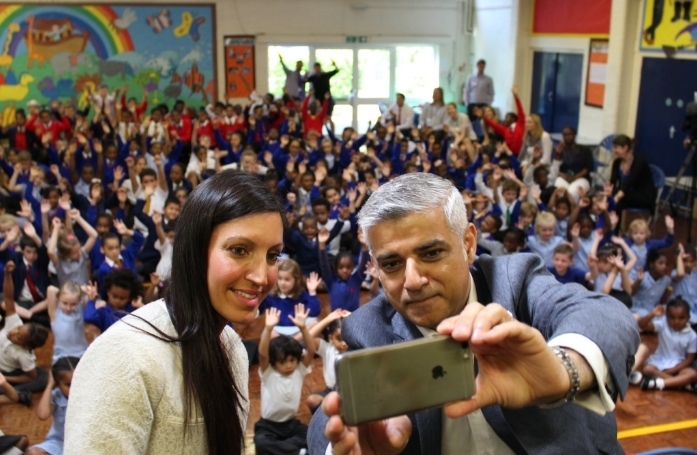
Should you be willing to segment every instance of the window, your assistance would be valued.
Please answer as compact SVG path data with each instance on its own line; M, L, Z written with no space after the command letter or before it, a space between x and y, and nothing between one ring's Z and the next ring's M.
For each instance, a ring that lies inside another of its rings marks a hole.
M279 61L279 56L282 56L286 67L291 70L296 70L296 61L301 61L304 63L303 72L307 71L307 66L309 61L310 49L308 46L269 46L268 51L268 70L269 80L268 84L269 93L273 94L277 97L281 97L285 86L286 76L282 66Z
M439 86L438 77L438 63L436 57L434 48L431 46L396 46L396 67L395 71L396 75L396 91L404 94L408 104L413 105L429 101L432 97L433 89Z
M268 46L269 78L269 91L278 97L283 93L286 78L277 56L282 55L287 67L293 70L298 59L304 63L303 71L311 72L314 62L321 63L323 72L334 70L332 60L340 71L330 81L332 95L336 103L332 117L338 132L348 125L365 132L369 121L374 122L380 115L379 104L388 105L394 102L396 93L403 93L408 104L414 106L430 101L433 91L439 84L439 64L436 48L432 45L365 45L361 47L352 44L346 47L294 46Z

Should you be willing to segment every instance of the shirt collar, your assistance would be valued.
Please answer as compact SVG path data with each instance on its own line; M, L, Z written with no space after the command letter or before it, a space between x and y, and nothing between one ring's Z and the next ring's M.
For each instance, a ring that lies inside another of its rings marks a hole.
M478 297L475 284L470 272L469 277L470 287L469 296L466 305L470 302L478 302ZM437 334L437 332L429 328L417 326L417 328L421 333L425 337L429 337L433 336Z
M105 256L105 262L112 268L114 268L116 266L116 262ZM120 254L119 259L123 260L121 255Z

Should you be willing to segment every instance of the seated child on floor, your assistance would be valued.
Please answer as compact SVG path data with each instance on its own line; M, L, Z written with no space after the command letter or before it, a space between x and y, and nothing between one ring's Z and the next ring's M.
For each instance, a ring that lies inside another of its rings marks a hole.
M638 320L639 328L646 331L652 331L658 333L658 346L656 352L648 358L649 350L646 345L641 344L637 353L634 371L630 377L630 382L634 384L641 384L642 390L686 387L697 381L697 371L691 367L697 352L697 334L689 326L690 311L687 303L681 297L675 297L664 307L659 305L650 312Z
M301 332L307 349L304 354L301 344L293 338L282 335L271 339L273 329L279 323L281 312L273 307L265 311L266 319L259 346L259 356L261 384L261 418L255 425L254 443L257 455L297 454L302 449L307 447L306 436L308 427L297 420L294 416L298 410L302 393L304 378L310 371L315 351L315 345L305 323L309 315L309 310L306 311L302 303L295 306L295 315L291 319Z

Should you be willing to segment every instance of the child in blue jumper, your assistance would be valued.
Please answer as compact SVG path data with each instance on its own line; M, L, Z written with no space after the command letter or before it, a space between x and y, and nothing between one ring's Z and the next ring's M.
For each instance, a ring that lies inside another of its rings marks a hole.
M97 271L97 283L99 287L103 287L105 275L115 270L128 269L137 273L136 259L144 242L144 237L140 232L128 229L122 220L114 220L114 226L120 236L131 236L132 238L130 243L126 249L121 250L121 240L118 235L112 233L108 233L102 236L101 252L105 255L105 261L100 265Z
M86 286L82 288L88 296L89 300L84 311L84 322L96 326L102 333L124 316L142 306L142 300L138 298L141 290L141 282L136 273L129 269L123 269L115 270L105 276L104 283L106 301L99 298L96 286Z
M362 247L357 267L355 267L354 258L350 252L342 251L336 258L336 275L331 268L327 251L327 244L330 237L329 232L325 229L318 234L320 257L320 263L322 271L322 276L329 294L331 310L341 309L355 312L359 307L361 286L365 269L369 258L367 244L363 232L359 231L358 239Z
M276 285L259 307L260 313L268 308L276 308L281 312L280 321L276 326L274 336L278 334L293 336L299 334L300 330L293 322L291 318L294 314L296 305L302 303L309 312L308 326L314 323L319 315L321 308L316 292L319 285L322 280L317 273L312 272L306 281L307 291L303 290L303 275L299 265L295 260L287 259L281 262L278 267L278 280Z

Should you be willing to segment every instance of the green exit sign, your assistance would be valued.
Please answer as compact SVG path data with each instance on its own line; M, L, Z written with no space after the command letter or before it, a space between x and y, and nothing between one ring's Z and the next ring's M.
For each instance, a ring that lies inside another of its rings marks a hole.
M355 36L351 35L353 36L346 36L346 42L349 43L367 43L368 41L367 36Z

